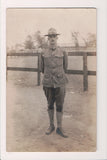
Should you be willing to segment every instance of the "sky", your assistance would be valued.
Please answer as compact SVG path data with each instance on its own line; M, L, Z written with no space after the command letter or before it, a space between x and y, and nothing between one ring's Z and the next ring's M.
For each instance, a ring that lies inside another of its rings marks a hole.
M28 9L7 9L6 20L6 35L7 45L8 47L13 46L17 43L22 44L25 40L27 36L28 35L32 35L37 31L39 30L41 33L41 35L44 35L48 33L49 28L53 27L54 28L55 28L60 35L58 39L58 43L71 43L72 40L71 33L75 31L80 33L80 40L82 36L83 37L86 38L88 33L92 33L96 34L96 9L82 8L69 8L51 9L53 8L43 9L30 9L26 8Z

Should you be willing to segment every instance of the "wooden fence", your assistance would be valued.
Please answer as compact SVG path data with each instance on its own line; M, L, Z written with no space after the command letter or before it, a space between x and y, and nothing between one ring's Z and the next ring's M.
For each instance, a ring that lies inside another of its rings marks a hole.
M68 52L68 57L71 56L82 56L83 58L83 70L67 70L67 74L76 74L83 75L83 81L84 91L87 91L88 89L88 76L90 75L94 75L92 76L96 75L96 71L88 71L87 66L87 56L96 56L96 52L83 52L77 51L75 52ZM15 67L11 67L7 66L7 72L8 70L15 71L26 71L33 72L37 72L37 85L40 85L41 80L40 65L40 54L38 53L8 53L7 56L38 56L38 63L37 68L29 68Z

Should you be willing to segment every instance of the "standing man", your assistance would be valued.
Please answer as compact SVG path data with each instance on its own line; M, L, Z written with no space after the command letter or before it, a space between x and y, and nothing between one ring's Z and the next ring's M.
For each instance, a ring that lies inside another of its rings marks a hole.
M62 123L63 107L65 95L65 86L68 81L66 76L65 73L67 69L67 56L65 52L59 47L57 45L58 34L54 28L50 28L47 35L44 35L48 37L48 39L49 45L47 49L44 49L42 54L41 55L41 70L44 75L42 83L43 83L43 88L45 95L47 99L48 107L48 112L50 123L50 125L46 132L47 135L51 134L55 129L54 122L54 103L56 103L56 110L57 126L56 133L65 138L68 137L63 133L62 128Z

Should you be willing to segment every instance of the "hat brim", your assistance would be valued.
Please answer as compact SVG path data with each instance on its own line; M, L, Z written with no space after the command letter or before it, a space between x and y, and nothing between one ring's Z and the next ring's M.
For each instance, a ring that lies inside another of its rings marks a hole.
M61 35L59 34L48 34L43 36L49 36L54 35L58 36L56 35Z

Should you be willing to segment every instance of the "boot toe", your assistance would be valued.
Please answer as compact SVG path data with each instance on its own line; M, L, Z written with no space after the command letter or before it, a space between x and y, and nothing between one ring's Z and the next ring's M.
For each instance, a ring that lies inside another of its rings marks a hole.
M65 138L68 138L68 136L63 133L62 129L58 128L57 127L56 132L57 134Z
M53 126L51 126L47 129L46 134L48 135L52 133L55 129L55 127Z

